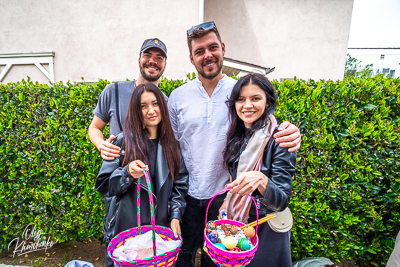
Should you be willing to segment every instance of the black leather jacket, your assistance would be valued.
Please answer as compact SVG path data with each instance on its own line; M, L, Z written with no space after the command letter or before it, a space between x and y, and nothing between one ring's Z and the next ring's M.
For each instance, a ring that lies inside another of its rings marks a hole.
M116 158L111 161L104 160L99 173L96 179L95 188L104 198L112 197L111 203L106 217L106 221L104 227L104 238L106 242L110 241L112 237L125 230L133 227L137 227L137 185L138 179L133 178L129 173L126 166L121 168L124 152L124 134L120 132L112 142L121 148L120 158ZM159 225L170 227L170 221L173 219L181 220L186 207L185 199L188 189L188 172L181 156L181 167L178 175L173 181L164 156L163 150L159 142L156 157L155 174L155 181L152 189L155 206L155 223ZM144 175L140 181L140 203L141 225L150 225L151 223L149 198L148 193L148 187Z
M261 203L259 211L261 215L270 213L276 211L283 211L289 204L292 188L292 178L295 171L296 158L297 152L288 153L288 148L281 148L278 143L275 142L275 138L272 136L269 141L264 152L260 171L268 177L269 179L265 195L264 198L256 188L252 195ZM233 180L236 179L237 173L237 168L240 156L239 156L234 163L233 168L228 168ZM246 135L244 144L242 146L240 155L242 153L248 140L251 137ZM250 211L250 215L256 215L254 203ZM274 135L277 131L275 129Z

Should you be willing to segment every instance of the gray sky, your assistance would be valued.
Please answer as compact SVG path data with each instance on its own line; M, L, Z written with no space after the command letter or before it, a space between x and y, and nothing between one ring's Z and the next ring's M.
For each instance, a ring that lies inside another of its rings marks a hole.
M354 0L353 10L348 47L350 48L361 47L400 47L400 0Z

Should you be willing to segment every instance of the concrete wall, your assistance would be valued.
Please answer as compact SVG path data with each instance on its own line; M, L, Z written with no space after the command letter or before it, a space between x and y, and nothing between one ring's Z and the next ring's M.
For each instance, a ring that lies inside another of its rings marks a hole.
M270 0L205 0L205 21L215 20L223 41L226 45L226 57L267 67L276 67L275 71L267 76L271 79L290 78L296 77L304 79L330 79L334 80L343 78L353 4L353 0L282 0L278 1Z
M188 59L188 49L186 43L186 30L192 26L198 24L198 0L179 0L169 1L155 0L151 1L123 0L114 1L98 0L0 0L0 53L9 53L55 51L54 64L56 81L79 80L83 77L87 80L95 80L99 78L111 80L121 80L137 78L139 71L137 62L140 48L144 40L148 38L157 37L166 43L168 51L168 57L165 75L171 78L185 76L185 72L196 71ZM34 80L41 82L48 82L47 78L33 65L13 66L4 79L3 83L20 80L28 75ZM0 66L1 71L5 66Z
M0 53L43 52L55 51L54 64L56 81L78 81L83 77L87 80L107 79L112 81L136 78L139 72L137 61L140 47L145 38L158 37L166 43L168 50L168 57L165 75L169 78L184 78L186 73L196 71L189 60L189 54L186 42L186 30L192 26L198 24L199 0L152 1L126 0L111 1L101 0L0 0ZM205 0L205 21L215 20L227 49L226 57L267 67L276 67L275 71L267 76L273 79L288 78L339 79L343 77L353 0L283 0L279 1L265 0ZM20 66L13 66L2 82L17 81L29 75L34 80L45 83L49 80L34 66Z

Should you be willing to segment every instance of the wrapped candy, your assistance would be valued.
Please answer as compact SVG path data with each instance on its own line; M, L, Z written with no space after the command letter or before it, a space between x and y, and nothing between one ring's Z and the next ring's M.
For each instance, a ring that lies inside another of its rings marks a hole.
M236 235L238 231L238 229L235 225L231 225L230 229L229 230L232 235Z
M225 224L221 224L221 228L224 232L226 237L227 236L230 236L230 233L226 225Z
M241 252L240 248L236 247L231 250L233 252Z

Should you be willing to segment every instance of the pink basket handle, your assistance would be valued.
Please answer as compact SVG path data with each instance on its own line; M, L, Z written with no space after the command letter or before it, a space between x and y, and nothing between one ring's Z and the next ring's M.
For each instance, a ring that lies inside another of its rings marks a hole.
M143 169L144 175L145 173L146 180L148 187L149 190L148 190L150 206L151 217L152 233L153 249L153 253L155 257L156 254L156 246L155 233L156 235L155 228L155 211L153 199L151 189L152 191L150 179L148 173L145 169Z
M144 168L143 170L146 180L146 182L148 186L149 200L150 205L151 223L153 235L152 237L153 245L153 254L156 255L156 251L155 230L155 212L153 199L151 191L152 190L151 185L150 179L146 170ZM142 178L139 178L137 184L137 222L138 226L139 234L143 234L141 232L141 228L140 207L140 179Z
M211 203L214 199L215 198L222 193L228 191L232 190L232 188L226 188L228 189L223 189L214 195L210 200L207 207L206 213L205 224L205 228L207 227L207 223L208 219L207 220L208 212L209 208ZM256 208L256 212L257 220L256 228L255 232L257 236L258 226L259 216L257 206L257 204L254 198L249 194L248 196L252 199L254 203Z
M141 234L141 224L140 207L140 179L142 178L139 178L137 182L137 222L139 234Z

